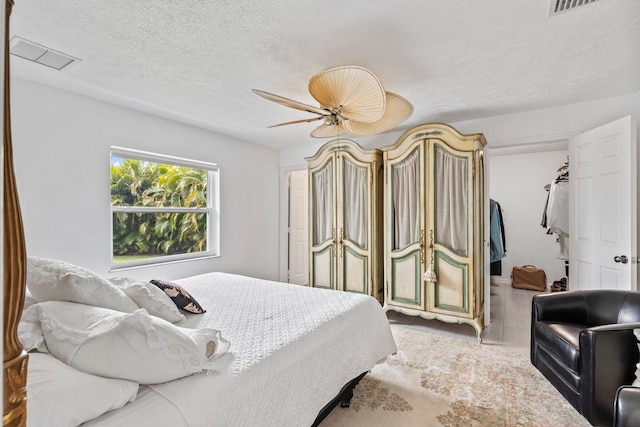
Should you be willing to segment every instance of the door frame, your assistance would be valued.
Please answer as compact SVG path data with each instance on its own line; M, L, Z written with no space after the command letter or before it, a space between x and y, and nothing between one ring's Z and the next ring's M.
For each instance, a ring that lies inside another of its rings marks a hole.
M279 197L280 201L279 250L280 255L279 270L279 281L288 283L288 245L289 235L288 231L289 213L289 176L290 172L298 171L307 169L307 163L285 167L280 167L280 186Z
M308 177L308 169L288 172L288 224L287 234L288 262L287 266L288 272L287 276L288 282L300 285L309 285L309 253L308 248L309 230L308 223L309 219L308 204L308 199L309 189L307 175ZM302 197L303 205L299 207L297 195ZM302 274L295 274L297 266ZM302 241L302 246L296 244Z

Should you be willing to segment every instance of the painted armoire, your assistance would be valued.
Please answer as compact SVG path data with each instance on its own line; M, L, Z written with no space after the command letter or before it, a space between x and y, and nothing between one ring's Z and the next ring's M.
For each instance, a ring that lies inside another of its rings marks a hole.
M382 221L382 154L380 150L365 150L351 140L337 139L324 144L313 157L307 157L309 184L309 239L310 245L309 282L311 286L368 294L382 301L383 253Z
M383 148L384 174L384 306L385 310L393 309L402 313L450 322L471 324L476 330L479 340L483 325L484 305L484 193L483 148L487 142L482 134L464 135L447 125L436 123L418 126L404 133L395 144Z

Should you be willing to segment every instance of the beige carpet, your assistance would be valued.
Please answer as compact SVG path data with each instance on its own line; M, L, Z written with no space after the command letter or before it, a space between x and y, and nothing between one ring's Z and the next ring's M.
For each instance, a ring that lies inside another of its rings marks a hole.
M530 363L528 354L507 349L494 345L464 341L432 334L402 326L391 325L399 353L389 357L385 363L376 366L357 386L349 409L335 408L321 425L322 427L417 426L488 426L495 427L536 426L562 426L581 427L590 425L561 396Z

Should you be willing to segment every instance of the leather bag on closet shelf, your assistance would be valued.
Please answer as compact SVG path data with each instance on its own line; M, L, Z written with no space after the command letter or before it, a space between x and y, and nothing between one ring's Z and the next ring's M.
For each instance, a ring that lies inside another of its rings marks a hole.
M532 265L524 265L526 266L513 267L511 276L512 282L512 287L520 289L523 289L539 291L546 291L546 274L543 269L540 269Z

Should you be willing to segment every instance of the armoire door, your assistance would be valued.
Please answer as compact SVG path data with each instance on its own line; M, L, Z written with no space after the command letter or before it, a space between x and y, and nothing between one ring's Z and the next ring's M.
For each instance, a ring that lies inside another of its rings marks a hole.
M434 270L437 275L437 282L427 284L428 310L435 313L452 314L469 317L473 316L471 285L475 276L474 269L474 216L472 208L474 203L474 150L458 150L434 138L428 146L428 169L431 175L427 205L434 207L427 212L427 229L430 237L433 232L433 254L428 249L429 263L433 255Z
M360 161L348 152L338 152L337 157L338 172L337 195L337 226L336 230L338 243L336 256L338 268L337 275L337 289L347 291L369 294L369 287L371 286L370 267L371 260L370 223L371 202L373 197L371 183L373 179L372 163Z
M382 229L380 221L382 214L381 196L382 156L380 150L364 150L354 141L337 139L329 142L322 146L314 156L307 158L309 175L310 286L368 294L381 301L383 264L380 258L382 254Z
M337 242L335 225L336 221L336 181L335 177L336 163L335 155L331 155L326 158L323 163L310 170L309 177L310 190L309 195L309 213L311 234L310 239L310 285L316 287L336 289L336 267L335 258Z
M422 277L424 272L425 242L424 217L425 193L424 146L419 142L407 148L406 152L394 158L394 153L385 153L386 180L385 205L385 226L388 230L385 234L386 271L385 300L393 305L422 310L426 309L424 283Z

